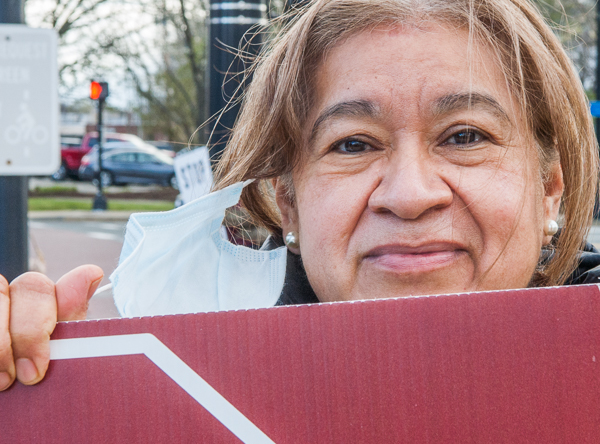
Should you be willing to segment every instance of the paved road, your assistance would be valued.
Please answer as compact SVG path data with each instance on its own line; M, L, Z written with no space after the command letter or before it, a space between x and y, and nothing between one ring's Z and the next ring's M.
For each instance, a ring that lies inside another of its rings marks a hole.
M38 220L29 220L29 225L30 229L48 229L68 231L78 233L82 233L91 238L103 240L110 240L123 243L126 222L83 221L63 220Z
M55 281L68 271L80 265L90 263L100 266L106 274L100 286L110 283L108 277L117 266L124 236L125 222L70 221L42 220L29 220L30 237L33 247L41 263L41 271ZM118 314L114 308L110 294L106 292L103 296L95 297L90 301L90 307L89 318L113 317Z

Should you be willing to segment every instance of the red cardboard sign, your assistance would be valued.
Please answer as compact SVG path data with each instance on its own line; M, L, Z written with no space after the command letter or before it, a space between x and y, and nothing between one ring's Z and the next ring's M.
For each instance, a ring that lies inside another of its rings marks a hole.
M600 291L596 285L283 307L255 310L143 318L60 323L52 339L91 338L73 341L53 341L50 367L46 378L35 387L16 385L0 395L0 443L202 442L207 443L247 442L306 443L588 443L600 441Z

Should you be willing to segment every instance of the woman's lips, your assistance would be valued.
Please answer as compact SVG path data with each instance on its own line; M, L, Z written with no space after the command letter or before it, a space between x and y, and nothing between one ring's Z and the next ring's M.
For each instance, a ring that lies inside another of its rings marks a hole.
M397 245L390 245L378 247L370 251L365 257L365 261L372 265L398 273L421 273L435 270L449 265L456 260L466 252L463 248L454 244L438 243L412 247Z

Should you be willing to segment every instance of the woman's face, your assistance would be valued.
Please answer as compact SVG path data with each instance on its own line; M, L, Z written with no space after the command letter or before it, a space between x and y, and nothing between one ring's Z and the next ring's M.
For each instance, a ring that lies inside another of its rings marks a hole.
M295 202L286 201L281 183L276 186L278 203L282 212L284 235L291 230L299 233L299 249L310 283L321 301L349 300L526 287L532 276L543 244L551 240L543 231L545 219L556 219L563 186L559 165L553 168L551 181L543 185L536 149L492 52L485 46L469 43L467 32L434 26L386 29L360 33L341 43L327 57L316 74L315 100L304 133L305 156L293 176Z

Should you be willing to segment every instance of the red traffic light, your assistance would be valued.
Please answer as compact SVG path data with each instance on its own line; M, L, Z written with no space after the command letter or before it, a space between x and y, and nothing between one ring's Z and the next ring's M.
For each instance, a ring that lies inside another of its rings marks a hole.
M101 100L105 99L108 95L108 82L100 82L92 81L90 87L90 98L93 100Z

